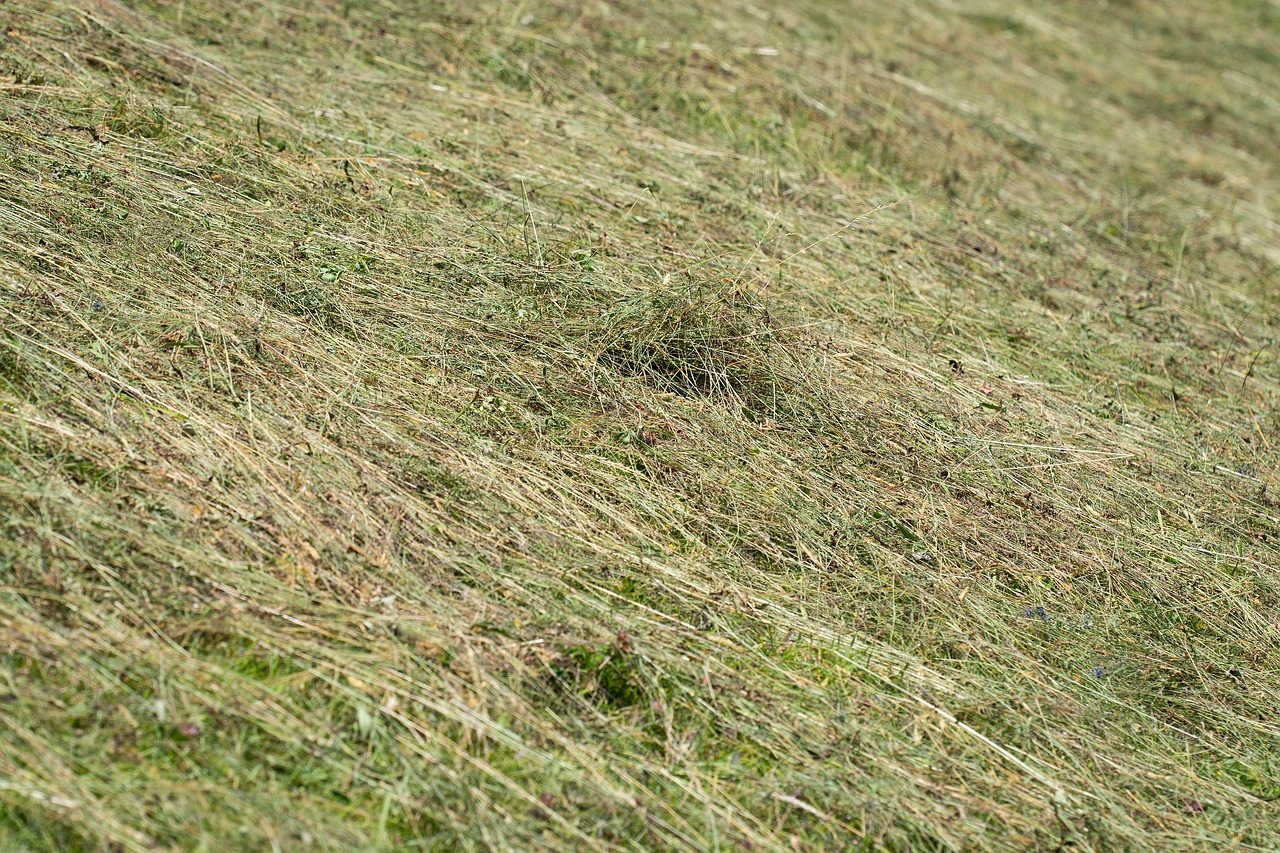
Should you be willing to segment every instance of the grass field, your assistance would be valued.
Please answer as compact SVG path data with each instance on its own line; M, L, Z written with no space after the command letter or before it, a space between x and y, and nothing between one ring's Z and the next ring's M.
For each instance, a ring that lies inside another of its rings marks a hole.
M946 2L559 2L8 0L0 8L0 851L691 850L695 851L1280 850L1280 6L1273 0Z

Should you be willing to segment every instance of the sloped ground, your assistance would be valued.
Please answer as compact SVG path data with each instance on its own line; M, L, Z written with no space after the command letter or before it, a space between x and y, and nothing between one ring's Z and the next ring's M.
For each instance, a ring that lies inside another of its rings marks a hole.
M9 0L0 19L0 848L24 850L1032 850L1273 849L1280 827L1278 560L1280 206L1280 11L1274 3L1033 2L1028 4L692 3L145 2Z

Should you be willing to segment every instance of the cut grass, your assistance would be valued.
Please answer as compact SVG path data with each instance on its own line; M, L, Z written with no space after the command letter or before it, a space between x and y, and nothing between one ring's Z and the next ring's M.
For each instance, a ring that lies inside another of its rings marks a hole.
M335 3L17 3L5 6L0 88L0 848L41 850L490 849L1272 849L1280 824L1277 754L1278 286L1275 5L1062 3L956 11L925 4L751 6Z

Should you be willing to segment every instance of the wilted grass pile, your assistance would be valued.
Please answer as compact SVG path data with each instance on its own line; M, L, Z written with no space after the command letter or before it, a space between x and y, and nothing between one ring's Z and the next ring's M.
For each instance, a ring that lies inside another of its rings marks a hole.
M93 2L16 0L0 12L0 848L41 850L745 849L756 850L1271 849L1280 830L1278 505L1280 192L1280 10L1268 3L1067 2L963 8L944 4L555 4Z

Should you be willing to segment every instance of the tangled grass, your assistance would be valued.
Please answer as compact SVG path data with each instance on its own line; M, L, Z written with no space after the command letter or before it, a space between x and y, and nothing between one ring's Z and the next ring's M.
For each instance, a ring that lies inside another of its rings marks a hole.
M233 3L13 0L0 23L0 848L41 850L782 850L1273 849L1280 825L1277 539L1279 269L1275 4L1032 3L1015 10L927 4L603 4Z

